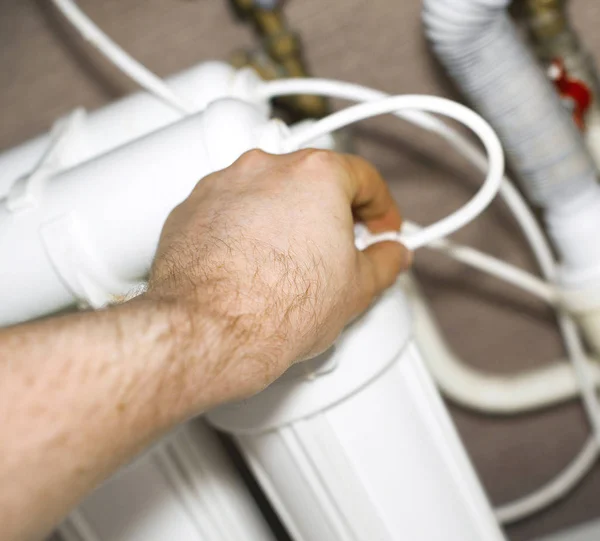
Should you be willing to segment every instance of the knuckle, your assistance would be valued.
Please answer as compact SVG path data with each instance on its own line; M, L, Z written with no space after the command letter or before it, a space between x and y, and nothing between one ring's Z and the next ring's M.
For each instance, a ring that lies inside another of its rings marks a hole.
M187 200L185 200L180 203L171 209L163 225L163 231L170 229L173 225L177 223L180 217L186 214L186 209L187 205L186 204Z
M303 167L310 170L331 171L340 167L340 156L333 151L324 149L306 149L301 151L300 162Z
M265 165L269 160L273 156L260 149L256 148L247 151L240 156L236 162L239 166L246 168L246 167L253 168Z

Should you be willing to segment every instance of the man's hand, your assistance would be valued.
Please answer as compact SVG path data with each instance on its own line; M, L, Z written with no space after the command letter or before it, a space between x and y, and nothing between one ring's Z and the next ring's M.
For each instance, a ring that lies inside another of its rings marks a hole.
M0 455L0 521L3 541L18 541L40 537L97 484L180 421L226 401L248 396L265 387L296 361L313 356L329 346L347 322L360 313L409 263L409 253L396 243L377 244L361 254L354 248L353 221L362 221L374 232L400 228L400 215L381 177L361 158L308 150L276 157L255 150L244 155L233 166L203 179L188 199L173 211L165 226L146 293L122 305L95 312L73 314L0 330L0 423L3 443Z
M400 229L400 214L383 180L373 166L359 157L320 150L305 150L276 157L255 149L245 154L230 167L205 178L186 201L174 210L166 223L151 275L148 296L157 299L170 299L185 309L190 322L188 336L193 346L186 348L188 366L199 366L201 377L190 381L203 381L203 400L210 393L215 403L251 395L269 384L294 362L314 356L330 346L345 325L368 307L375 296L394 282L398 273L409 265L410 255L401 245L392 242L375 245L361 253L354 248L354 221L364 222L372 232ZM207 317L207 311L223 335L221 347L227 354L216 360L219 365L208 367L194 353L193 343L204 338L194 335L195 322ZM206 388L207 374L212 379Z

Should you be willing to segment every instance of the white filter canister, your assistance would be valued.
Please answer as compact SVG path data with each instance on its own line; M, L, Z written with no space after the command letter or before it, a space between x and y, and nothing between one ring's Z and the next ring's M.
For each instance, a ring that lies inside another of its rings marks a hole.
M64 541L163 541L170 539L181 541L270 541L274 538L251 496L227 458L219 441L202 420L196 420L181 427L139 458L116 474L93 492L64 522L59 529Z
M504 537L447 411L425 367L411 334L410 316L402 289L395 285L362 317L348 328L332 350L312 361L294 366L286 375L254 398L210 412L207 419L214 425L233 434L252 469L295 541L402 541L407 539L429 541L502 541Z

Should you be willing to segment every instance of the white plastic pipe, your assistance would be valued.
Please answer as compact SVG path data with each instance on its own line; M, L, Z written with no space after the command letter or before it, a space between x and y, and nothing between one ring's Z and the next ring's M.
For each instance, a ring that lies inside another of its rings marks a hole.
M412 337L409 307L401 289L396 286L388 291L367 313L348 328L332 349L316 359L296 365L265 391L241 404L233 404L209 413L209 422L234 435L257 478L294 539L338 541L396 541L400 539L436 541L500 541L504 538L449 416L427 371Z
M591 436L575 458L559 475L532 493L495 509L497 519L503 524L509 524L530 517L534 514L558 502L569 495L582 481L592 469L597 462L600 452L597 441Z
M83 164L66 170L50 180L41 196L42 204L21 210L10 210L7 200L0 200L0 254L11 258L10 265L0 265L0 326L27 320L65 308L81 300L98 307L127 292L146 276L156 249L161 229L170 211L188 195L199 180L209 173L229 165L246 150L257 147L277 153L285 125L268 119L267 112L249 104L230 99L213 102L204 112L187 118Z
M168 105L147 93L141 92L126 97L88 114L78 128L77 135L62 156L62 168L67 169L110 151L181 119L182 115ZM205 62L165 80L172 90L192 105L194 112L200 112L211 102L219 98L236 97L253 103L266 111L270 109L268 99L255 97L253 90L258 81L257 75L251 70L238 71L223 62ZM50 143L50 134L44 134L18 146L0 153L0 198L6 195L16 180L31 171L43 156Z
M125 51L108 37L72 0L52 0L56 8L60 10L63 15L80 33L82 38L94 46L99 52L103 54L122 71L127 74L141 87L158 97L175 110L183 114L193 113L195 109L191 102L186 101L182 96L167 85L157 76L133 58Z

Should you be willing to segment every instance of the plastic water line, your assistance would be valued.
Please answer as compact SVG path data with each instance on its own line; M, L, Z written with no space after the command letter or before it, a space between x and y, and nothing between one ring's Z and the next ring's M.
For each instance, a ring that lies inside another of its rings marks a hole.
M120 69L128 73L139 85L160 98L163 102L181 115L193 113L196 109L192 101L182 97L177 91L173 89L160 78L134 59L120 47L104 34L88 16L71 0L52 0L55 6L72 25L80 31L82 38L108 57Z
M456 356L446 343L432 313L414 278L410 276L402 276L401 281L410 303L414 324L415 337L430 371L443 392L456 403L482 413L501 415L511 415L540 410L579 397L580 389L572 367L563 360L557 360L546 366L531 371L508 375L501 375L482 372L470 366ZM600 369L594 361L588 364L596 386L600 385Z

